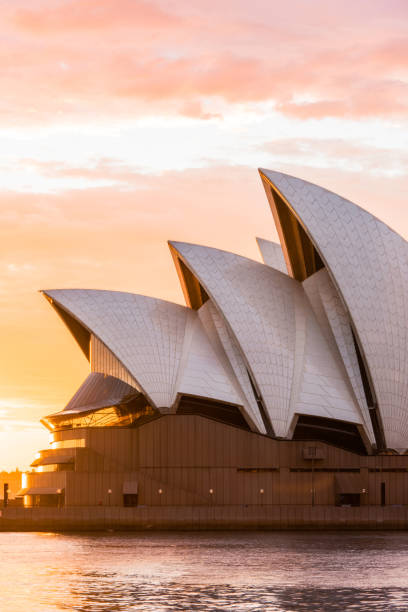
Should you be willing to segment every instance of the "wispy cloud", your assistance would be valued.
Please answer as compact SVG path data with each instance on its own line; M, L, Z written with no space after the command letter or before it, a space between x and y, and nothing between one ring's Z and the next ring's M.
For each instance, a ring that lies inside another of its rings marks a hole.
M372 174L376 176L398 176L405 177L408 163L408 148L389 146L388 148L353 142L353 140L310 138L300 138L296 139L276 139L259 146L259 151L264 151L270 154L279 163L288 163L314 167L342 169L354 173L364 173L367 178Z
M27 413L34 412L45 411L47 414L50 410L52 406L42 404L38 404L29 400L23 399L18 397L16 398L0 399L0 431L5 432L28 431L36 431L43 429L38 419L32 418L30 419L26 417Z
M3 94L0 116L9 121L60 121L65 117L140 116L155 112L207 118L219 115L216 102L220 97L232 104L270 100L282 113L299 117L362 117L373 116L404 117L408 103L407 78L407 43L405 28L408 8L405 2L361 1L358 9L347 3L347 11L337 4L334 11L322 0L313 0L307 3L293 0L278 7L264 1L219 7L215 14L206 3L182 1L172 6L161 3L129 0L67 0L57 4L44 0L35 4L21 1L3 9L8 24L7 43L0 54L0 84ZM214 99L209 109L202 106L202 99Z

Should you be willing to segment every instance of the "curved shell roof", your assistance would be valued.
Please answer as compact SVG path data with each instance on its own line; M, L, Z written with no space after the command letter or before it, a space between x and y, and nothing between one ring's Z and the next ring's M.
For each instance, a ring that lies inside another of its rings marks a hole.
M183 347L183 354L176 383L175 393L209 398L238 405L243 405L242 399L226 369L219 351L215 351L196 312L188 310L188 316Z
M134 386L141 390L150 400L152 404L163 412L169 412L175 404L179 393L209 398L241 406L245 406L239 387L225 368L222 354L217 353L208 338L197 313L185 307L158 299L123 292L73 289L44 291L45 295L82 325L105 345L109 362L109 353L122 364L134 382ZM111 373L106 365L105 372Z
M311 414L362 423L361 415L351 392L334 342L330 345L321 332L301 284L288 276L265 265L235 254L203 246L174 242L170 242L171 246L201 284L227 323L261 395L275 434L282 437L287 437L295 413Z
M142 390L157 408L171 406L179 363L181 358L187 314L187 308L157 299L122 292L74 289L45 291L44 293L81 323L104 343L138 382Z
M280 244L257 237L256 239L263 261L266 265L270 266L284 273L287 273L287 268L284 256Z
M241 351L228 325L210 299L199 309L198 314L209 338L216 349L218 354L224 354L225 358L225 367L230 369L231 373L231 378L236 381L241 396L244 398L243 403L248 415L260 433L266 433L266 428L261 415L248 375L247 366Z
M347 308L369 375L380 413L387 447L399 449L407 447L408 433L408 245L404 239L371 214L347 200L321 187L291 176L267 170L261 170L266 190L271 187L285 202L306 232L327 268Z
M346 309L339 295L328 274L327 269L322 269L304 281L303 286L319 322L320 328L325 335L333 338L339 351L356 399L359 405L370 440L375 442L371 420L362 382L349 319Z
M181 394L214 399L238 406L252 430L291 438L298 415L310 415L355 423L371 443L400 450L408 449L408 243L378 219L346 199L313 184L278 172L260 170L282 245L258 239L264 264L219 249L171 241L170 247L189 307L129 293L91 290L53 290L44 292L66 323L96 372L116 377L144 393L154 407L165 413L174 411Z

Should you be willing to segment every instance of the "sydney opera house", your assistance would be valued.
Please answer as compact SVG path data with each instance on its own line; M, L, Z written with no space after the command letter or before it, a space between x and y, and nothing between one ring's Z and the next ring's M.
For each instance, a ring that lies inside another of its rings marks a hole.
M179 242L168 242L187 306L140 295L106 290L66 289L42 291L89 361L90 374L63 410L45 417L42 422L50 430L50 448L39 451L20 491L26 508L65 512L65 517L108 517L113 524L148 526L212 526L281 525L296 512L300 525L312 512L326 511L332 518L362 509L396 508L408 505L408 243L377 218L351 202L317 185L275 171L259 170L281 245L258 238L263 263L223 250Z

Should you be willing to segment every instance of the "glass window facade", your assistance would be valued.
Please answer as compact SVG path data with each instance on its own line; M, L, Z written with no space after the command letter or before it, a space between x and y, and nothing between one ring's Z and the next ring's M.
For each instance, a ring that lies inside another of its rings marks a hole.
M84 438L75 438L73 439L69 439L59 440L51 442L51 447L52 449L75 448L82 448L86 447L86 439Z
M88 411L82 411L74 413L67 412L63 412L47 417L48 424L55 431L59 431L69 429L95 427L123 427L136 426L160 415L158 411L150 406L143 395L136 393L131 397L125 398L117 405L112 405L101 408ZM66 446L53 446L58 443L53 442L51 448L63 448ZM76 442L75 439L70 442Z
M53 472L62 471L73 471L74 469L74 462L70 463L56 464L51 464L35 467L34 470L37 473Z

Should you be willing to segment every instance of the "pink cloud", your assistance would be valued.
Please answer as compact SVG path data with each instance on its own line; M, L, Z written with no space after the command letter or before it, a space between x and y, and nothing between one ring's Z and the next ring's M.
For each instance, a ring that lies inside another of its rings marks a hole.
M7 43L0 51L0 87L3 93L0 115L3 121L51 121L85 117L122 116L135 117L154 112L186 115L205 119L219 113L215 101L213 111L211 100L223 99L228 103L274 102L281 112L299 117L346 116L352 117L379 116L405 116L408 106L407 86L408 42L404 31L408 7L406 3L373 1L334 6L322 1L303 2L293 0L278 8L269 2L259 1L251 8L240 0L234 4L227 2L215 11L204 2L188 3L184 0L172 5L132 0L66 0L57 4L43 0L35 5L22 1L4 10ZM201 103L206 98L205 112Z
M179 22L180 18L162 10L159 6L139 0L87 0L85 3L81 0L73 0L66 2L48 4L44 2L41 8L21 8L14 13L15 24L22 29L32 33L42 35L46 34L58 36L61 32L109 29L119 26L145 28L166 28Z

